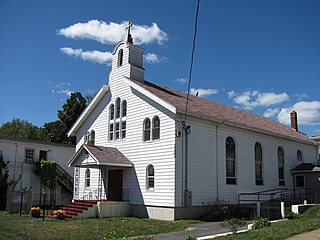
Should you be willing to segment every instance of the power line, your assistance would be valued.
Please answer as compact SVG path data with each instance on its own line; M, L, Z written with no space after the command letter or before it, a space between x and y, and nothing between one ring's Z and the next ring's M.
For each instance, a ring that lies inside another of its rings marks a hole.
M196 13L194 25L194 30L193 43L192 47L191 60L189 70L189 74L188 89L186 105L185 112L185 117L184 121L186 121L186 119L188 108L189 97L190 93L190 89L192 77L192 72L194 59L194 55L196 43L197 30L198 20L199 10L200 4L200 0L198 0L197 3Z

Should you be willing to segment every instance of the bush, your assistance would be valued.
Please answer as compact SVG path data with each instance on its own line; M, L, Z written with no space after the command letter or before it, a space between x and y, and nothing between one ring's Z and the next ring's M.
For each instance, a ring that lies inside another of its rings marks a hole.
M285 214L285 218L292 220L293 219L300 218L302 215L298 213L291 212L288 212Z
M185 237L184 240L196 240L197 238L196 237L188 236L189 237Z
M212 204L210 213L202 218L203 221L223 221L226 219L236 218L240 219L244 218L245 219L250 219L252 216L252 209L249 207L245 205L237 204L229 204L225 202L218 202Z
M259 219L255 219L253 222L252 229L258 229L270 226L271 224L270 220L267 218L257 218Z
M234 234L236 234L239 228L245 226L246 224L246 222L245 221L241 219L232 218L229 220L225 221L219 225L222 227L228 229Z

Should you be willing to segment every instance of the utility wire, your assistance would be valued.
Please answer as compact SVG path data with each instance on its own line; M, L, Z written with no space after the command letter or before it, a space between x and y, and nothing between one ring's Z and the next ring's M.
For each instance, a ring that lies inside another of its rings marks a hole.
M188 109L188 105L190 92L190 89L192 77L192 72L194 59L194 55L196 43L197 30L198 20L199 10L200 4L200 0L197 1L196 17L195 15L194 30L193 43L192 47L191 60L189 70L189 74L188 89L186 105L185 112L185 117L184 121L186 122L187 113Z

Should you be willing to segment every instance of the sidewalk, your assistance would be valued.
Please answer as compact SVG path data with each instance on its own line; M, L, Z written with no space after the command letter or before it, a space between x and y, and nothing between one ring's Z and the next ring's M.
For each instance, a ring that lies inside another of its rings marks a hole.
M290 238L287 239L289 240L310 240L308 239L316 240L320 240L320 229L316 230L308 232L294 236Z
M200 238L201 240L213 238L213 235L230 232L229 230L221 227L220 224L222 222L207 222L209 223L192 224L187 230L179 232L176 232L161 234L156 235L155 238L157 240L182 240L187 237L190 236ZM240 230L244 230L248 228L248 224L252 222L247 222L247 225L241 228ZM209 238L204 238L207 237Z

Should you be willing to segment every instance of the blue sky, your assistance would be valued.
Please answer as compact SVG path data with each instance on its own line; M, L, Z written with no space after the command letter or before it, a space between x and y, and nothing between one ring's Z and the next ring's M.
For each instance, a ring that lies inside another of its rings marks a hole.
M72 91L79 91L84 95L90 95L97 91L102 84L107 84L110 70L110 54L117 42L124 38L126 21L133 22L132 34L135 42L145 49L144 67L146 80L180 90L187 91L186 81L188 76L193 34L196 1L163 0L159 1L136 0L128 1L121 0L113 1L102 0L74 1L57 0L53 1L33 0L28 1L0 0L0 87L2 91L0 106L0 125L17 117L39 126L57 119L57 113ZM284 124L289 124L289 114L292 109L297 110L300 130L306 132L309 136L320 134L320 100L319 96L320 82L320 0L202 0L200 5L198 33L191 87L193 93L197 92L205 98L269 117Z

